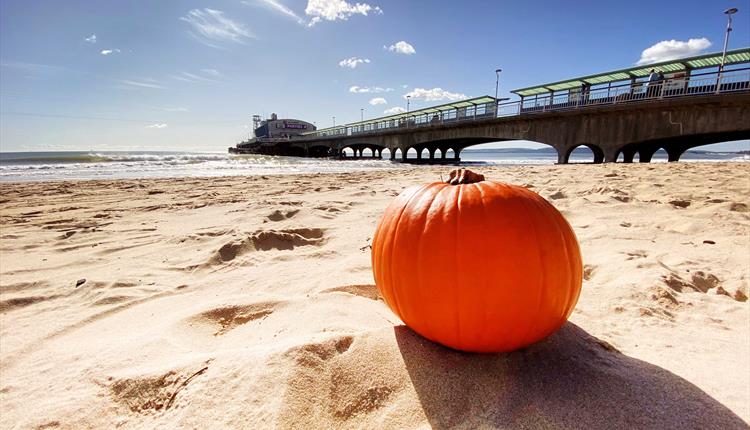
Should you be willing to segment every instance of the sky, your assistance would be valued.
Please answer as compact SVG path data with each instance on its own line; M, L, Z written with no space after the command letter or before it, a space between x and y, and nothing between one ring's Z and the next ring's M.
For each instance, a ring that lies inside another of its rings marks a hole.
M606 2L596 1L509 1L365 0L361 3L338 0L135 0L124 2L92 0L0 0L0 151L113 150L183 150L222 151L249 136L252 115L289 117L313 122L320 128L366 118L374 118L406 107L406 94L410 94L412 110L467 97L494 95L497 68L501 68L499 96L517 99L509 90L682 56L721 51L726 27L725 8L738 7L728 49L750 46L750 0L722 1L703 0ZM742 141L711 146L720 150L750 149L750 142ZM497 146L535 146L527 142L511 142Z

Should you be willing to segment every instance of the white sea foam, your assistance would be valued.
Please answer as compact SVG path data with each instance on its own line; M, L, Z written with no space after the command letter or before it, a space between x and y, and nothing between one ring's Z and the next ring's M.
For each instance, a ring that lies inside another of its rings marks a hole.
M257 175L340 172L380 169L398 169L406 166L384 160L337 160L263 156L257 155L232 155L224 153L143 153L5 153L0 156L0 181L27 181L83 179L124 179L202 176Z
M170 177L291 174L298 173L320 173L409 168L415 166L408 164L394 163L387 160L339 160L253 155L235 155L213 152L141 152L59 152L37 153L0 153L0 181L28 181L51 180L161 178ZM465 150L461 153L462 161L469 165L549 165L557 162L557 156L553 152L529 153L478 151ZM733 153L708 155L685 153L680 161L689 162L712 162L719 161L750 162L750 156ZM593 155L573 153L570 162L590 162ZM666 162L665 154L657 153L652 162Z

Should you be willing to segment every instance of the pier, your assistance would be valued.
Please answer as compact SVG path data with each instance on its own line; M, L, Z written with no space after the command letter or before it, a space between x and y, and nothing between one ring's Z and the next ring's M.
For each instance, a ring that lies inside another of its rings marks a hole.
M298 137L273 144L269 149L279 154L312 157L324 156L348 159L381 158L416 164L447 164L459 162L461 151L470 146L497 141L528 140L552 146L557 152L559 165L568 163L571 152L582 145L591 149L594 163L615 162L620 158L625 162L649 162L657 150L665 149L669 161L678 161L685 150L702 145L750 138L750 48L728 51L722 67L722 53L716 53L602 73L514 90L521 100L506 102L487 95L417 110L303 133ZM664 79L650 83L646 81L652 69L664 72Z

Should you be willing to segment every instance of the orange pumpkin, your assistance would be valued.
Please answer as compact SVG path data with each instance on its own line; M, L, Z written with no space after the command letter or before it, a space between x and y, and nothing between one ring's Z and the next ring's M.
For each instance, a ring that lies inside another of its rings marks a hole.
M582 284L582 261L576 236L562 214L538 194L521 187L485 180L483 176L463 169L452 172L447 183L439 182L408 189L401 193L387 209L375 232L372 245L372 264L376 284L385 301L407 326L426 338L455 349L476 352L498 352L519 349L545 338L564 324L577 302Z

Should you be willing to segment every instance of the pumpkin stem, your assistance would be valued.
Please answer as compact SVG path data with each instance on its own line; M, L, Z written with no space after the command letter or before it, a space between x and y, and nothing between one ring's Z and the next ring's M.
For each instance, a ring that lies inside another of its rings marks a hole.
M484 175L473 172L464 168L452 170L449 174L449 178L445 182L453 185L464 184L468 184L480 182L485 180Z

